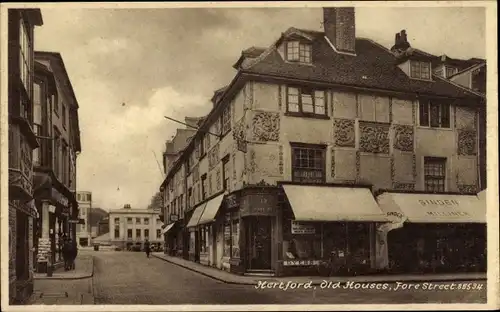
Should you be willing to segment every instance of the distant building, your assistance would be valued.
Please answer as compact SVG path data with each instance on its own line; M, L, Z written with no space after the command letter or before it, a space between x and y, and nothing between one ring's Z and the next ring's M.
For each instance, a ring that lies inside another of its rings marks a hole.
M126 205L121 209L111 210L109 213L109 220L110 240L113 245L126 249L134 245L141 245L141 249L146 239L147 239L152 243L162 243L163 239L162 230L163 223L159 217L159 213L151 209L132 209L130 205Z
M77 244L80 246L89 246L91 243L91 230L89 222L89 214L92 207L92 193L87 191L78 191L77 194L77 199L79 206L79 218L84 220L84 224L79 224L77 227L77 234L76 232L77 240Z
M98 230L97 232L98 236L101 236L107 233L109 233L109 218L110 217L106 216L98 222Z

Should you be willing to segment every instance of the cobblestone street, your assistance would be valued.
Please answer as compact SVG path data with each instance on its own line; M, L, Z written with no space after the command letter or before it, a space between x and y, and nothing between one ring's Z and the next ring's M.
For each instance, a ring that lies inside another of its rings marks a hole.
M482 290L419 290L401 289L395 290L395 282L388 285L394 290L358 289L322 289L318 286L311 289L281 290L277 288L256 289L255 286L226 284L167 262L154 258L147 259L145 253L101 251L95 253L94 289L95 303L100 304L353 304L430 303L486 303L486 283L479 281L470 282L482 285ZM452 284L448 282L435 284Z

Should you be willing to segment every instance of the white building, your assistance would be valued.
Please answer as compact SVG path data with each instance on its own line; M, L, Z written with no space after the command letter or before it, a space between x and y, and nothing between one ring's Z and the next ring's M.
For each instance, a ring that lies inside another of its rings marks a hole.
M91 246L91 232L89 220L89 214L92 207L92 193L87 191L78 191L77 194L77 199L79 207L79 218L84 220L85 223L77 225L76 235L77 241L78 246Z
M109 235L111 244L127 249L134 245L140 245L141 247L147 238L151 244L162 244L163 240L162 227L163 224L160 219L159 212L152 209L131 209L130 205L126 205L121 209L111 210L109 213Z

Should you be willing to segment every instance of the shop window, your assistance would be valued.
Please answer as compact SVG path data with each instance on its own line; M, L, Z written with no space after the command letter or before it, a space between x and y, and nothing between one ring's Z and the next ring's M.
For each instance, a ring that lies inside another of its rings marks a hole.
M304 145L292 145L292 165L293 181L299 182L322 183L325 181L325 169L326 165L325 158L325 148L321 146Z
M233 216L231 232L231 257L234 258L238 258L240 257L239 238L239 219L234 219L234 216Z
M208 227L206 226L201 226L200 229L200 252L202 253L206 253L208 250Z
M224 241L223 256L226 257L230 257L231 255L231 249L232 245L231 238L231 215L230 213L226 213L224 223Z
M446 158L426 157L424 159L424 172L425 186L425 190L429 192L445 192L446 167Z

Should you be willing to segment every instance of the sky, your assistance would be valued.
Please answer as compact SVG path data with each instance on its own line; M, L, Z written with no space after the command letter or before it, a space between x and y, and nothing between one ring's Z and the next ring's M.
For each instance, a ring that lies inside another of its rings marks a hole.
M322 31L322 8L217 8L111 9L71 8L59 7L42 8L44 24L35 31L35 50L61 52L78 101L82 149L77 161L77 190L93 192L93 206L107 210L119 208L128 203L134 208L145 208L163 180L163 175L158 166L167 140L172 138L176 129L183 126L167 120L163 116L182 120L186 116L204 116L212 107L210 101L213 91L229 83L236 72L232 67L244 49L253 46L269 47L287 28L292 27ZM393 45L395 33L405 28L412 46L436 55L445 54L454 58L486 57L485 38L485 10L481 8L417 8L357 7L356 12L356 36L372 39L389 48Z

